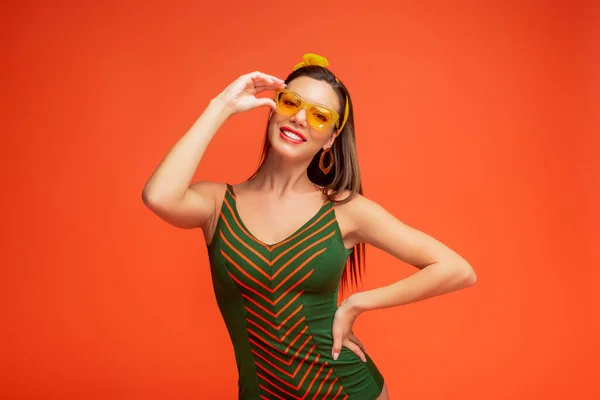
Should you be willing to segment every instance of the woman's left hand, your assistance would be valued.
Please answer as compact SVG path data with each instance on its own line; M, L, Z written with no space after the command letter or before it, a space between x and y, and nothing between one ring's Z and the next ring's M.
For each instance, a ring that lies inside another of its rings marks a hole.
M363 362L366 362L366 357L364 353L364 347L358 338L353 334L352 329L353 324L359 314L359 313L353 305L351 296L344 300L334 315L332 330L333 339L332 356L334 360L337 360L342 346L346 347L359 356Z

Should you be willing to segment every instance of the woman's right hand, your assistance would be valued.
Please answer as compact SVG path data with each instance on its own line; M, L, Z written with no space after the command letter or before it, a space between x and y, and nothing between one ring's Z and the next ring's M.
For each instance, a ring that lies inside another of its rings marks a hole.
M284 81L276 77L256 71L241 76L224 89L215 99L224 103L231 111L232 115L258 107L263 106L270 106L273 110L277 109L273 98L257 98L255 95L265 90L273 90L285 87Z

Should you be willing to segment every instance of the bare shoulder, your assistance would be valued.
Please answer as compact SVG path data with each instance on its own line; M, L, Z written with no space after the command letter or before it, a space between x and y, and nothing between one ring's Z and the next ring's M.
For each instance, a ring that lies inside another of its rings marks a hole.
M448 264L459 265L467 274L472 282L474 276L471 267L462 257L449 247L429 234L407 225L378 203L360 194L353 194L349 201L335 206L336 214L342 235L345 248L350 248L361 242L368 243L417 268L423 268L441 260L448 260ZM336 196L342 199L346 198L350 193L346 191Z
M340 206L338 212L341 230L345 229L346 238L343 239L346 247L362 242L370 244L415 267L422 268L440 260L449 260L453 263L461 265L467 265L466 261L450 248L432 236L408 225L399 219L377 202L357 193L349 202Z
M189 192L194 194L199 198L209 201L211 205L211 212L209 217L201 228L209 235L212 233L212 228L216 219L216 215L218 215L221 204L224 198L227 187L227 183L223 182L204 180L191 183L189 187Z
M340 202L344 201L344 203L336 203L335 207L337 212L345 214L348 214L348 217L358 214L366 208L378 205L359 193L354 193L349 190L342 190L336 194L334 198L336 202Z
M335 200L339 201L350 198L347 202L335 205L336 218L342 234L344 245L348 248L352 247L361 242L369 243L378 246L382 245L379 241L375 233L385 231L392 224L397 227L405 225L374 200L370 199L359 193L353 193L348 190L344 190L336 195Z
M360 217L361 210L364 206L365 200L368 201L364 196L358 193L354 193L349 190L342 190L334 196L335 201L338 202L348 200L342 204L336 203L334 207L337 221L340 229L345 247L350 249L361 241L357 233L358 233L360 226Z

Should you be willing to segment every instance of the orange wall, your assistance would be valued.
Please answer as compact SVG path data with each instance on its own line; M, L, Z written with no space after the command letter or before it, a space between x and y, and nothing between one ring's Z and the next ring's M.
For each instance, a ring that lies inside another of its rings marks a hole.
M2 352L0 359L0 397L20 399L187 399L236 397L236 372L232 349L214 299L201 230L178 230L159 219L142 205L141 189L164 155L200 114L209 100L239 75L256 69L284 78L307 51L323 54L350 89L355 104L358 147L366 195L384 206L401 220L440 239L465 257L477 271L478 283L472 288L397 308L371 312L360 317L355 330L386 378L392 399L598 399L598 346L599 266L591 246L597 244L599 190L598 139L598 7L589 2L425 1L419 2L260 2L234 1L76 2L24 1L2 6L2 174L3 236L1 256ZM256 166L268 111L262 108L230 119L212 142L195 178L240 183ZM369 246L365 289L393 282L416 270Z

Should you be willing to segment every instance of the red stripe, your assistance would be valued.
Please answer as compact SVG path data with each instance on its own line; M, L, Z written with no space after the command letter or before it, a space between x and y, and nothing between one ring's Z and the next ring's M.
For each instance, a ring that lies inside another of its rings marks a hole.
M269 275L255 264L240 251L226 239L221 229L219 232L221 237L228 246L241 257L251 265L258 271L270 280L273 279ZM268 260L259 253L254 250L254 249L243 242L239 240L239 239L235 233L229 228L231 234L235 237L244 245L252 251L256 255L260 258L269 266L271 266L270 260Z
M288 352L290 348L297 339L307 330L308 326L306 326L296 337L290 344L286 349L285 352L286 353ZM295 354L296 355L301 351L309 340L312 339L312 335L309 335L306 339L304 343L298 348Z
M249 328L247 328L248 332L249 332L259 339L264 343L272 348L277 352L281 352L281 350L277 347L255 332ZM306 345L312 338L312 337L310 334L303 343L297 350L292 357L296 358L298 355ZM287 354L291 345L290 343L290 347L289 345L284 352L284 354ZM297 336L297 338L307 330L306 326L303 331ZM272 337L278 342L277 338L269 334Z
M247 330L259 339L261 340L266 344L270 346L277 351L280 351L280 349L275 346L268 341L264 338L253 331L249 328L247 328ZM278 342L277 338L275 338Z
M320 229L312 233L301 240L281 253L271 261L273 265L274 264L282 257L289 252L299 246L303 243L319 233L323 230L327 228L333 223L335 222L335 218L334 218Z
M314 383L318 378L318 377L325 366L327 364L322 364L320 368L313 378L302 399L306 398L308 395Z
M338 378L336 377L331 383L327 392L323 398L322 399L322 400L326 400L327 397L331 391L334 385Z
M260 293L244 284L240 281L229 271L228 272L228 273L233 280L241 286L250 291L254 293L272 305L274 305L274 303L270 300Z
M254 311L250 309L246 306L245 309L249 312L254 315L258 318L262 320L276 330L279 330L279 328L274 325L269 321Z
M241 243L245 247L251 251L260 258L266 263L270 265L271 261L267 259L255 249L239 237L234 231L229 222L225 216L223 212L221 212L221 215L231 235L235 237L239 243Z
M308 328L308 325L306 325L302 331L296 335L296 337L292 340L288 346L285 351L285 353L287 353L292 345L297 341L299 337L301 337Z
M343 388L341 385L339 389L338 390L338 391L333 399L334 400L337 398Z
M276 379L280 381L286 385L294 389L294 390L298 390L301 386L301 384L296 387L287 382L276 375L267 368L257 362L255 362L256 366L260 367L262 369L267 373ZM317 345L313 346L309 352L301 362L300 364L294 373L294 377L304 362L312 352L316 346ZM318 356L317 354L317 358L318 360Z
M278 389L279 390L289 396L295 399L300 399L300 398L292 394L281 388L272 382L264 376L257 372L257 374L259 377ZM284 382L284 383L288 384L285 382Z
M246 311L247 311L263 321L273 328L273 329L278 331L283 327L285 323L303 308L303 305L301 305L292 313L278 326L273 325L270 321L263 317L259 314L249 308L249 307L245 306Z
M278 316L291 304L305 291L303 290L302 290L297 294L287 303L286 304L281 310L277 312L276 316Z
M292 258L287 262L278 270L273 274L272 279L274 279L279 273L300 256L311 248L315 246L323 241L329 239L334 233L335 235L335 231L333 232L327 236L322 238L317 241L314 242L299 252Z
M250 239L265 248L270 252L273 251L271 247L262 242L257 239L246 230L240 222L237 217L236 214L229 203L229 202L225 201L226 204L229 209L234 220L241 231Z
M312 368L316 362L317 363L320 356L320 353L317 353L317 356L315 360L309 367L305 373L303 377L298 386L298 388L302 387L302 385L304 381L312 369Z
M282 363L288 366L292 363L295 358L295 357L292 356L289 360L290 361L286 361L280 358L279 357L268 350L266 349L262 346L251 339L249 339L250 342L254 344L254 345L270 355L274 358L278 360Z
M282 383L290 387L295 390L299 390L297 388L286 381L282 379L276 375L267 368L257 362L255 362L256 365L274 378L278 380Z
M312 255L293 271L288 275L274 288L272 292L274 293L276 291L288 280L298 271L301 269L308 263L317 256L327 250L325 249L327 248L319 250Z
M302 303L298 308L294 311L282 322L281 323L277 328L278 331L282 326L284 326L287 321L300 311L303 307Z
M247 319L247 321L253 324L263 331L269 336L276 340L278 342L280 342L280 340L276 337L270 333L261 326L259 325L255 322L249 319Z
M298 326L301 322L305 320L305 316L303 316L282 336L280 341L283 342L290 332Z
M259 387L264 390L276 397L283 400L287 400L285 398L278 395L261 384L259 384ZM264 397L266 399L268 398L261 395L261 397Z
M311 269L307 274L293 285L287 289L284 293L273 302L270 304L276 305L284 296L301 283L305 280L312 274L313 270Z
M310 229L328 214L333 211L333 207L332 207L311 224L293 236L271 247L274 249L288 242L293 240L304 233L305 232ZM319 211L320 212L322 208L324 208L325 203Z
M229 186L226 190L234 200L236 199L235 195L229 188Z
M294 378L294 375L293 375L281 368L276 365L254 350L253 349L251 350L254 355L260 358L268 364L277 370L291 378ZM261 365L259 364L257 363L257 365Z
M317 391L313 397L313 399L311 400L315 400L317 396L318 396L321 391L322 388L324 384L327 380L331 374L333 369L329 368L329 372L328 373L321 383L321 384L317 390Z
M304 362L305 361L309 358L310 355L316 347L316 345L313 345L313 346L305 356L294 372L294 376L297 374ZM298 390L301 386L301 385L300 383L298 386ZM317 360L319 356L319 354L318 353L317 356Z
M273 294L273 290L268 287L258 280L252 276L241 267L235 262L221 249L221 251L222 255L244 275L252 281L267 291Z
M249 296L243 293L240 294L243 296L243 297L251 302L259 308L266 312L270 315L275 318L281 311L281 310L276 314L273 313L259 304L256 300L253 299Z

